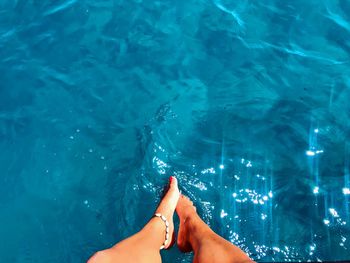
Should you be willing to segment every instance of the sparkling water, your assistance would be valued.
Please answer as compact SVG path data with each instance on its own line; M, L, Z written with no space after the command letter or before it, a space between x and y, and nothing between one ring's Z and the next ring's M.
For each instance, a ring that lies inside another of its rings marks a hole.
M181 190L193 200L202 218L217 232L247 252L256 261L295 261L344 260L350 258L349 168L350 154L350 2L339 0L309 1L187 0L172 1L130 0L30 0L1 0L0 5L0 190L0 262L85 262L93 252L110 246L139 230L153 214L169 175L177 175ZM164 262L191 262L192 254L181 254L176 247L163 253Z

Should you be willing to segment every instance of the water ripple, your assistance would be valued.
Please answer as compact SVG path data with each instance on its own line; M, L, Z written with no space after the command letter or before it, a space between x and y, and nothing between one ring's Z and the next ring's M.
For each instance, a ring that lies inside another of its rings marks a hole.
M78 2L77 0L70 0L66 1L62 1L62 3L61 4L57 4L53 6L51 6L48 10L44 12L44 16L46 16L54 14L58 12L64 11L65 9L69 8Z

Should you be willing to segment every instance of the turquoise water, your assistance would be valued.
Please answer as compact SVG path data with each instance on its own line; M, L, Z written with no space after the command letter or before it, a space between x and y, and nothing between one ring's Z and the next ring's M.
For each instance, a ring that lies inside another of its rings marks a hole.
M214 230L246 251L254 259L260 261L341 260L350 259L349 169L350 165L350 1L276 1L181 0L177 1L107 0L101 1L79 0L51 1L1 0L0 5L0 208L0 262L84 262L94 251L108 247L141 228L151 215L159 200L168 176L177 175L182 191L193 199L202 217ZM191 255L183 255L175 248L163 254L164 262L191 262Z

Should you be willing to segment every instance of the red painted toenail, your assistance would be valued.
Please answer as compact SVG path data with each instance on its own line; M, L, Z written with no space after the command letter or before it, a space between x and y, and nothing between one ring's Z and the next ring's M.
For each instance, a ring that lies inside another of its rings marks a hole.
M169 178L169 182L171 183L173 179L173 177L171 175Z

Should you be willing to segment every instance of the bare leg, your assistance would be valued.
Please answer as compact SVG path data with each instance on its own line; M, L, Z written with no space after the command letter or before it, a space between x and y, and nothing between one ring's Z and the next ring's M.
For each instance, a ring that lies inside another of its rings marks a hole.
M130 262L137 263L154 263L161 262L160 247L163 243L165 239L165 224L160 218L152 218L145 226L142 230L130 237L118 243L111 248L98 252L89 259L88 263L98 263L121 262L126 263ZM180 196L176 178L172 177L169 189L167 193L156 210L156 213L160 213L166 217L170 225L170 236L171 238L174 231L173 217L174 211ZM171 242L169 242L166 248L170 246Z
M176 208L176 211L180 219L180 227L178 235L177 244L180 250L184 252L194 251L194 263L232 263L253 262L243 251L218 235L210 229L198 215L192 202L185 196L181 195Z

